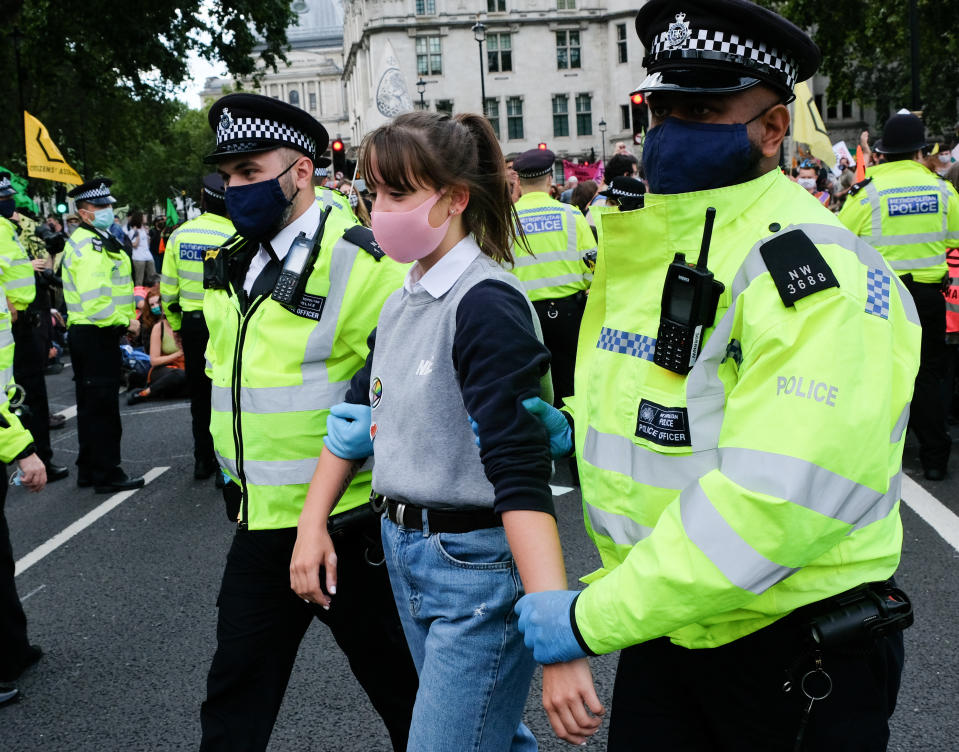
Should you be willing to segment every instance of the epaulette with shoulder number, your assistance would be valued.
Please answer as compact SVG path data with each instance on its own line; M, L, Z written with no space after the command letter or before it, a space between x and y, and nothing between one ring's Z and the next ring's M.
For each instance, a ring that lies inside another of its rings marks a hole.
M873 178L872 177L868 177L852 185L849 190L848 195L852 196L856 195L859 191L871 182Z
M379 261L386 255L375 239L371 230L365 226L359 225L355 225L347 229L343 234L343 238L348 241L360 247L377 261Z
M760 246L760 252L785 306L790 307L794 306L795 302L807 296L832 287L839 287L838 280L812 240L802 230L796 229L775 236Z

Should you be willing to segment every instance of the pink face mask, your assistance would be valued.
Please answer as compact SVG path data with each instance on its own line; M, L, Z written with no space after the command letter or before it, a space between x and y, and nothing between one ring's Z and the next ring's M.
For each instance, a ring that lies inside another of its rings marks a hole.
M443 240L448 228L451 216L439 227L432 227L429 222L429 213L442 196L443 192L438 192L414 209L404 212L371 211L372 229L375 238L386 254L399 263L408 263L422 258L433 252Z

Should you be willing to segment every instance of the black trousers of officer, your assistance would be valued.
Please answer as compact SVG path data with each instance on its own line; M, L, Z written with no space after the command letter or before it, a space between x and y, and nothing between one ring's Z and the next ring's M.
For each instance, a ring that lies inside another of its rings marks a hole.
M208 677L207 697L201 708L202 741L200 751L249 752L265 750L284 695L302 637L315 618L326 624L348 659L353 672L386 725L395 751L405 750L418 680L395 606L385 564L373 567L367 560L383 562L377 518L370 522L333 537L338 559L337 592L328 611L300 599L290 588L290 562L296 537L296 529L237 531L228 557L218 600L217 648ZM336 718L316 718L317 726L336 723ZM357 748L367 748L362 739L357 739Z
M9 529L4 510L8 487L6 465L0 463L0 677L11 676L19 672L29 647L26 618L18 596L15 584L15 562L10 540Z
M668 751L673 752L794 752L804 711L809 701L801 689L802 677L816 667L797 620L786 619L722 647L696 650L676 646L665 637L622 650L614 686L608 742L608 752ZM878 752L886 750L889 736L888 721L895 707L904 659L902 633L898 632L875 641L869 639L842 649L822 653L822 669L833 679L830 696L814 704L799 747L806 752ZM818 689L812 678L809 689Z
M29 309L18 314L17 321L13 323L12 330L15 342L13 371L15 382L24 388L26 410L21 417L21 422L30 431L40 459L45 463L49 463L52 457L49 426L49 407L44 372L48 359L51 338L49 314Z
M78 467L78 480L95 482L110 481L122 462L120 452L122 429L119 407L119 392L121 381L121 356L119 347L120 327L98 327L91 325L75 325L70 327L68 336L75 383L77 406L77 424L79 451L76 463Z
M534 301L533 305L540 321L544 344L551 354L551 370L554 395L553 405L557 407L562 406L564 398L573 394L576 351L580 326L586 302L586 293L580 292L573 295L558 299Z
M205 353L209 334L202 311L183 312L180 332L183 345L187 386L191 402L192 428L194 440L194 454L195 460L216 465L212 437L210 432L212 383L205 371Z
M945 375L947 350L945 342L945 301L939 283L918 283L903 279L915 302L922 330L920 365L916 379L910 414L909 426L915 433L920 446L920 459L923 469L946 469L952 444L946 421L945 406L942 399L942 386Z

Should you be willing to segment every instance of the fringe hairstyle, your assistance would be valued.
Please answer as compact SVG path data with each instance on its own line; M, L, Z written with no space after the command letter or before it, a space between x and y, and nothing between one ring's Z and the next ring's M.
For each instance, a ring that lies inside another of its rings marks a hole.
M456 185L469 190L469 202L462 216L465 229L474 236L484 254L499 262L514 263L512 248L517 241L527 245L513 205L502 152L489 121L481 115L465 113L456 116L420 111L399 115L391 122L369 133L361 145L360 170L368 185L377 189L389 186L408 193L427 186L438 190Z

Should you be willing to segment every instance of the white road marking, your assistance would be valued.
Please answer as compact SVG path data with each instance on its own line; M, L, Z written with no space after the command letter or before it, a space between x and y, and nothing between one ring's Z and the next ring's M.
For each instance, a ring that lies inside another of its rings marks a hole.
M553 496L561 496L574 490L572 487L568 487L555 485L550 484L550 486Z
M179 409L189 409L191 406L189 402L182 403L177 403L138 410L127 411L124 415L134 415L151 413L162 412Z
M117 493L57 534L17 561L15 565L15 576L18 576L96 521L136 493L138 488ZM167 470L170 466L164 466L153 468L144 475L145 485L151 482Z
M959 517L949 509L923 487L903 473L902 495L903 501L907 504L948 543L959 552Z
M76 416L77 412L77 405L73 405L59 412L58 414L62 415L68 420Z

